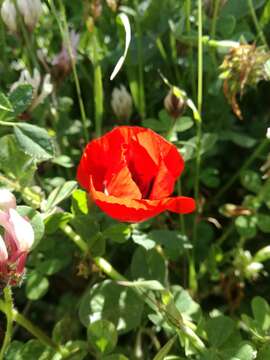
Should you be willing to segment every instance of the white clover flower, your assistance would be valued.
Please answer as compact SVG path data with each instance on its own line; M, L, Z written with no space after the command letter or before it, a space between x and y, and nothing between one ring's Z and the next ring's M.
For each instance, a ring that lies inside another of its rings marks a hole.
M132 113L132 107L133 105L131 96L124 85L120 85L120 88L114 88L112 94L111 105L114 112L117 117L121 120L128 120L130 117Z
M3 20L3 21L11 32L16 33L17 31L17 23L16 19L17 15L16 8L12 0L5 0L2 5L1 10L1 16Z
M37 23L42 12L42 4L40 0L17 0L18 8L20 12L23 17L25 23L29 30L31 31L35 28L36 24Z

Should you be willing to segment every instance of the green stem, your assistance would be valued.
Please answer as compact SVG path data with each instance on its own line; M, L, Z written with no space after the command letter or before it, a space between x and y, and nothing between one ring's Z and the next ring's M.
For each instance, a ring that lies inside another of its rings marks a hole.
M259 37L264 45L267 47L268 47L268 44L263 32L263 30L261 28L260 24L256 15L255 8L254 10L253 2L252 0L248 0L248 3L250 11L254 24L255 27Z
M95 103L95 132L97 137L101 136L102 131L103 109L103 93L102 74L102 70L99 61L98 57L97 40L97 36L95 32L93 35L93 54L94 76L94 91L95 95L94 99Z
M145 102L144 81L143 60L142 38L142 34L140 21L139 14L135 18L137 34L136 40L137 38L137 44L138 52L137 50L138 71L139 92L139 109L141 117L144 118L145 116ZM135 4L138 14L138 0L135 0Z
M60 227L63 232L73 241L75 245L79 247L84 254L87 255L89 251L88 245L79 235L74 232L72 228L68 225L61 225Z
M59 351L59 349L58 345L51 340L40 328L35 325L16 310L14 308L13 313L13 317L16 322L30 333L36 337L40 342L47 346L49 346L53 348L58 351Z
M13 305L12 292L10 287L6 286L4 289L4 293L5 305L4 303L5 309L5 313L7 321L6 326L6 330L5 335L0 354L0 360L4 359L5 354L8 347L10 343L12 338L13 324Z
M64 4L63 5L62 0L58 0L59 5L62 17L63 27L60 20L59 20L57 12L54 4L54 0L50 0L50 6L53 13L56 19L61 35L63 42L67 44L67 48L71 63L72 69L79 105L81 116L83 128L84 136L86 143L89 140L87 126L87 120L85 111L85 107L83 102L81 89L77 71L76 64L76 60L75 60L71 43L66 15Z
M218 16L218 14L220 6L220 0L215 0L214 7L213 18L212 18L210 34L211 38L214 39L216 35L216 28Z
M127 279L114 269L110 263L108 261L101 257L96 257L93 259L98 268L100 269L107 275L112 279L118 281L127 281Z
M247 169L259 155L263 152L267 145L269 145L269 139L265 138L261 143L249 157L243 164L240 168L230 179L225 185L217 194L213 199L210 204L215 204L222 196L235 182L243 171Z
M189 337L191 336L197 339L197 343L204 345L198 337L193 330L194 324L184 320L180 324L177 319L173 319L172 315L167 313L165 308L157 302L155 298L143 290L139 288L132 287L132 289L137 296L143 301L153 310L158 311L166 318L166 314L170 320L177 324L177 329L180 329L186 333ZM113 267L108 261L101 257L94 257L93 260L99 269L107 275L112 279L119 282L128 282L128 280L115 269ZM82 250L85 255L86 251L81 248L87 246L87 245L81 238L79 243L78 239L81 237L72 230L71 232L70 230L66 231L67 227L70 228L67 224L66 226L61 227L62 231ZM86 245L81 246L82 242Z
M191 73L191 79L192 91L193 97L196 93L196 83L194 67L193 56L193 48L188 43L189 49L189 57ZM186 26L186 31L189 36L191 32L190 18L191 14L191 0L186 0L185 4L185 8Z
M31 321L26 318L15 309L14 310L13 305L11 302L11 306L7 306L7 299L6 302L0 299L0 311L6 314L7 318L9 315L10 319L11 319L24 328L30 333L36 337L39 341L45 345L50 347L61 353L63 357L67 356L70 352L65 349L61 347L60 347L53 341L38 327L34 325ZM4 344L3 345L1 351L0 359L3 359L2 355L4 354L3 350ZM11 296L11 290L9 295L8 293L8 300ZM8 328L6 332L5 338L7 337L8 330ZM8 336L11 337L10 334L11 336L11 330L9 330L9 335ZM12 301L12 297L11 300Z
M203 87L203 42L202 25L203 27L202 18L202 0L198 0L197 4L198 8L198 72L197 95L197 109L201 120L202 111ZM199 183L200 175L201 153L201 148L202 126L202 121L196 121L197 129L197 138L196 149L195 170L194 191L194 195L198 210L200 212L199 195ZM191 289L195 292L197 291L197 283L195 266L194 255L194 250L192 254L190 266L190 285ZM193 234L193 241L195 246L197 239L197 218L195 215L194 219Z

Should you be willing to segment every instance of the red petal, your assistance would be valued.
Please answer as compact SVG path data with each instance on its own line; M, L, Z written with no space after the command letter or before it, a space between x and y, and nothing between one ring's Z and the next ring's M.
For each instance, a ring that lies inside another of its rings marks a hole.
M110 169L106 175L105 180L106 187L105 192L107 195L111 195L116 197L121 198L142 199L142 195L138 187L131 177L131 174L124 160L121 161L121 162L115 165Z
M159 168L158 173L153 184L151 193L150 194L149 199L153 200L156 199L160 199L168 197L173 192L175 183L175 178L172 174L168 169L164 162L165 161L161 161Z
M118 198L114 196L108 196L101 192L95 190L92 183L90 186L90 191L96 203L105 213L111 217L120 221L127 222L139 222L147 220L150 218L155 216L166 210L168 210L179 213L188 213L194 211L195 207L195 203L193 199L184 197L168 198L160 200L146 200L144 199L138 200L122 198Z

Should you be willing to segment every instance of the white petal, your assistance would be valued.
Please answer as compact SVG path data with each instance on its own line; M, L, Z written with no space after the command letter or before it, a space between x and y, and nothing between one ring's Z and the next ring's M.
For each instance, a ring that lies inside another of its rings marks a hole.
M21 216L16 210L10 208L9 212L10 218L10 222L12 225L14 233L15 238L14 240L16 241L19 251L24 251L28 252L30 249L34 241L34 232L32 226L29 221L28 221Z
M0 209L4 211L6 211L12 208L15 209L16 207L16 199L14 195L8 190L3 188L1 189L0 187Z
M8 258L8 254L7 250L6 245L1 235L0 236L0 263L5 262Z

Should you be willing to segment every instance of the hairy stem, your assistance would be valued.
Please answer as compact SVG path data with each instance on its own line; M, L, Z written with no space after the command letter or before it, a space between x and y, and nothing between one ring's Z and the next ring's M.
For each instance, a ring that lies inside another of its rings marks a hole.
M10 343L12 338L13 326L13 305L12 292L10 287L6 286L4 289L4 295L5 303L4 303L6 319L7 319L6 326L6 330L4 339L0 353L0 360L4 359L5 354L8 347Z

